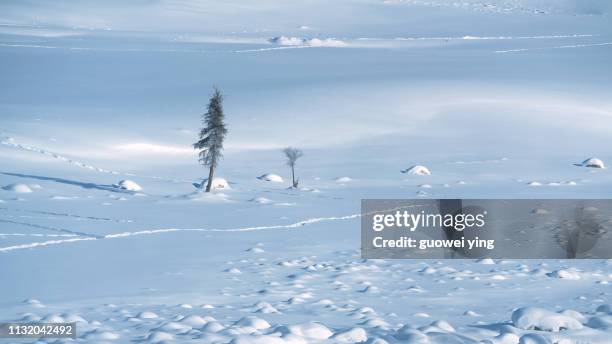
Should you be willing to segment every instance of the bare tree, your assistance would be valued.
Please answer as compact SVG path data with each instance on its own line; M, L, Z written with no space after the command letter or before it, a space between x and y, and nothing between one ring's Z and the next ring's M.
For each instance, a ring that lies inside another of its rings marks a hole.
M205 166L209 166L209 174L206 187L206 192L210 192L214 176L214 173L219 161L222 157L223 143L227 130L224 120L224 116L222 104L223 100L223 96L216 87L212 96L209 102L207 112L202 115L203 127L200 132L199 136L200 140L193 145L194 149L199 150L199 161Z
M303 156L303 152L300 150L296 148L290 147L286 147L283 151L287 159L287 165L291 168L292 174L292 185L293 189L298 187L299 179L297 181L295 178L295 168L296 162L299 158Z

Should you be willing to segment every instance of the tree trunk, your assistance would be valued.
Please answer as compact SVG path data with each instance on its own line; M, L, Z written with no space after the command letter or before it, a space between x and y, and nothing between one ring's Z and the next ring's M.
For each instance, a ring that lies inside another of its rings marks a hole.
M215 167L214 164L211 164L209 171L209 175L206 188L206 192L210 192L211 190L214 175L214 171Z
M294 170L294 166L293 165L291 166L292 172L292 187L294 188L296 187L295 178Z

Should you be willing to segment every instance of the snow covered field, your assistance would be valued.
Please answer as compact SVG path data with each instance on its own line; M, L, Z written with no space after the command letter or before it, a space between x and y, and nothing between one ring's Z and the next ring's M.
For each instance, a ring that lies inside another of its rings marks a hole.
M84 1L8 1L0 5L0 321L78 321L78 342L91 343L471 343L612 343L612 260L422 260L360 260L360 199L367 198L609 198L612 188L610 169L587 167L589 157L611 165L612 148L612 7L607 1L549 0L390 1L358 0L288 2L279 0L235 1ZM217 174L230 185L209 195L192 187L207 175L192 149L213 84L224 92L228 127L225 155ZM296 164L301 190L288 190L292 179L280 150L292 144L306 153Z

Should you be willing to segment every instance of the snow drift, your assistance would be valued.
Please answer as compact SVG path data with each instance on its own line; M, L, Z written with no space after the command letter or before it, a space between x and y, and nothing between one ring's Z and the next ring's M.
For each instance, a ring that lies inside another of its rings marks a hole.
M277 174L267 173L257 177L257 179L270 182L276 182L281 183L283 182L283 178Z
M142 190L142 187L135 182L131 180L122 180L115 186L117 187L124 190L137 192Z
M1 189L8 191L11 191L17 193L30 193L33 191L32 190L28 185L22 184L10 184L5 186Z
M597 168L605 169L605 165L604 163L601 159L595 158L590 158L585 160L581 163L576 165L584 167Z
M402 170L401 173L403 173L413 175L420 175L422 176L427 175L431 175L431 174L430 170L426 167L421 165L415 165L405 170Z
M211 187L214 190L218 190L231 189L227 180L223 178L215 177L212 182ZM208 179L204 179L201 183L193 183L193 186L199 189L203 189L207 186Z

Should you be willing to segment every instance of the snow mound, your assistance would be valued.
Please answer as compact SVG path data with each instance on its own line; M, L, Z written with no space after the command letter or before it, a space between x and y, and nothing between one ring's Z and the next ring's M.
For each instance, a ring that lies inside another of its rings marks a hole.
M164 324L158 328L157 329L165 332L174 333L183 333L188 331L192 329L192 327L188 325L183 324L176 322L171 321Z
M318 39L320 38L311 38L313 39L309 39L305 40L306 45L317 47L343 47L347 45L345 42L334 38Z
M597 307L596 312L602 313L606 313L612 315L612 306L608 304L604 304Z
M433 329L435 332L439 332L435 330L438 329L447 332L455 332L454 328L451 324L446 321L442 320L438 320L433 322L429 325L418 329L422 331L423 332L431 332Z
M65 322L65 319L59 314L57 314L53 313L55 314L50 314L46 316L41 320L42 322L51 323L61 323Z
M70 322L87 323L87 322L84 318L77 314L70 313L68 314L64 314L64 318L65 322Z
M33 307L42 308L46 307L42 304L42 302L36 299L27 299L23 301L23 303Z
M547 272L547 276L555 278L571 280L577 280L581 279L580 274L575 271L561 269L548 273Z
M367 341L367 334L365 330L357 327L340 332L335 334L332 338L334 342L343 343L359 343Z
M255 309L255 313L269 314L276 313L280 313L277 309L270 304L266 302L260 302L255 305L256 311Z
M244 335L240 335L232 339L229 344L284 344L289 342L281 338L272 336L265 335L255 336Z
M327 339L333 335L333 332L323 324L316 322L309 322L307 323L299 324L287 326L282 326L278 328L278 331L284 334L292 334L298 336L312 339L317 340L322 340Z
M571 330L580 329L583 327L581 323L573 317L557 313L540 308L534 307L523 307L514 311L512 315L512 321L515 327L526 330L536 330L558 332L567 329Z
M477 260L477 263L485 265L494 265L496 264L494 260L491 258L484 258Z
M253 247L248 249L247 248L246 252L257 253L263 253L266 251L259 247Z
M203 326L205 327L202 327L202 330L206 332L210 332L215 333L223 330L224 328L225 330L225 326L219 322L217 321L210 321Z
M480 314L474 311L470 310L466 310L463 314L463 315L471 317L477 317L481 316Z
M83 338L87 340L88 341L95 342L99 342L114 341L119 339L120 335L117 333L109 331L104 331L97 329L94 330L89 332L85 334Z
M559 313L563 315L565 315L571 317L584 324L586 321L587 320L585 316L581 313L577 311L571 309L567 309L560 312Z
M303 45L303 39L302 39L295 37L280 36L272 38L269 41L272 43L285 46L296 46Z
M340 183L345 183L350 182L353 180L349 177L345 177L347 176L343 177L339 177L334 179L335 182Z
M256 198L250 199L249 201L254 203L261 204L270 204L275 202L267 198L263 197L258 197Z
M583 167L598 168L604 169L605 167L604 162L601 160L597 158L590 158L585 160L580 164L576 164Z
M271 39L268 41L271 43L283 46L300 46L323 47L343 47L347 45L346 42L333 38L326 38L322 39L318 38L313 38L309 39L307 38L291 37L283 36L279 36Z
M420 176L427 175L431 175L431 174L430 170L426 167L421 165L415 165L405 170L402 170L401 173L406 173L412 175L422 175Z
M531 211L532 214L539 215L545 215L549 213L549 211L545 209L540 208L536 208Z
M242 272L237 268L232 268L224 270L226 272L233 274L241 274Z
M130 191L134 191L134 192L143 190L142 189L142 187L133 181L131 180L122 180L115 186L117 187L124 190Z
M249 327L258 330L266 329L270 327L270 324L265 320L255 316L247 316L242 318L235 323L236 326L245 327Z
M211 189L216 190L231 189L227 180L223 178L216 177L214 178L213 179ZM200 189L204 189L207 185L208 179L204 179L201 183L196 183L192 184L197 188Z
M281 183L283 182L283 178L280 176L276 174L267 173L257 177L257 179L270 182L274 182Z
M425 344L429 343L427 335L410 325L405 325L397 330L395 334L395 338L407 343L414 343Z
M1 189L8 191L11 191L17 193L30 193L33 191L32 190L28 185L22 184L10 184L5 186Z
M143 311L137 315L137 318L144 319L157 319L158 317L158 315L156 313L148 311Z
M608 330L612 330L612 317L610 316L593 316L588 320L587 325L589 327L595 329Z
M551 342L543 336L539 334L535 333L530 333L524 335L520 337L519 342L519 344L550 344Z
M207 323L207 320L197 315L190 315L180 320L180 322L188 325L192 327L196 327L199 328L203 326Z
M152 332L148 335L147 340L152 343L159 343L167 341L171 341L174 339L173 338L172 334L166 332L160 331L155 331L153 332Z

